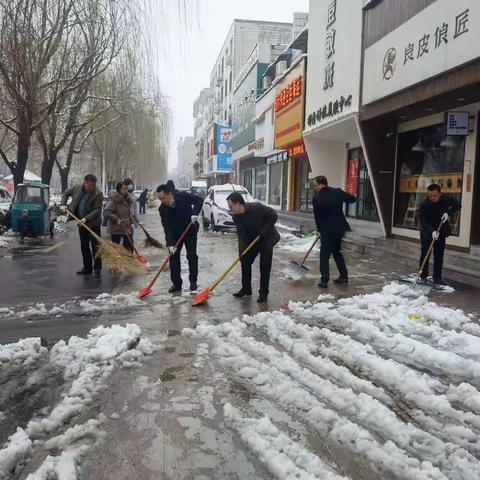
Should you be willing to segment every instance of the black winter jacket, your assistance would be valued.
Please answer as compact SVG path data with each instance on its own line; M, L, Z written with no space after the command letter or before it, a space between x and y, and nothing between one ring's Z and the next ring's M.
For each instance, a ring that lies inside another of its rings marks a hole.
M273 209L258 202L254 203L247 203L245 213L232 216L237 228L239 247L241 253L258 235L262 236L259 242L264 248L272 248L280 241L280 236L275 227L278 217L277 213Z
M322 233L335 232L343 232L352 230L344 215L343 208L343 203L354 203L357 201L356 197L338 188L325 187L324 189L314 195L312 203L313 203L314 216L318 232Z
M441 221L442 214L446 213L450 216L452 215L461 209L461 204L453 198L448 196L442 195L437 203L433 203L427 198L419 205L419 215L421 235L430 238L433 231L436 231ZM445 237L451 236L451 227L448 221L442 227L440 233Z
M203 205L203 201L201 197L185 192L176 191L173 193L175 201L173 206L168 206L163 204L158 208L165 234L167 246L174 246L185 229L191 221L191 216L200 214ZM198 225L195 227L198 229Z

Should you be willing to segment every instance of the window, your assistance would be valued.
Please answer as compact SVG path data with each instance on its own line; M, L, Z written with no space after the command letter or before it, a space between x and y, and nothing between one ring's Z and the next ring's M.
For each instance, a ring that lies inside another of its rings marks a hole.
M465 137L445 137L443 124L440 124L399 134L398 139L397 170L397 182L395 196L394 226L405 228L419 229L418 209L420 204L426 197L427 188L431 183L436 183L442 186L442 193L453 197L461 203L462 193L465 147ZM458 235L460 226L460 216L458 212L451 221L453 235Z
M268 202L270 205L281 206L281 196L282 174L282 168L283 162L279 162L269 166L269 197Z
M267 173L266 166L255 169L255 191L254 195L258 201L266 201Z
M229 92L233 91L232 90L232 83L233 83L232 81L233 75L232 71L230 71L229 78Z
M17 191L15 197L15 203L33 203L41 205L46 204L49 202L45 202L45 193L42 198L42 189L38 187L20 187ZM48 200L48 192L46 196Z
M254 170L250 169L249 170L245 170L243 173L243 185L249 192L253 192L252 188L253 184L253 171Z

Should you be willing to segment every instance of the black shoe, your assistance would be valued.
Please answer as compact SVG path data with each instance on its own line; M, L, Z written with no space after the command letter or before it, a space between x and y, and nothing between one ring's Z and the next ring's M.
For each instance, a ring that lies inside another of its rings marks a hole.
M237 292L233 294L234 297L239 298L248 297L252 296L252 291L250 290L244 290L243 288Z
M434 284L437 285L445 286L448 284L441 278L434 278L433 281Z
M94 270L93 275L96 276L100 276L101 274L101 270Z
M92 271L87 270L83 269L81 270L77 272L76 271L77 275L91 275L92 273Z
M323 281L323 280L319 282L318 285L321 288L328 288L328 281Z
M178 286L172 285L168 291L170 293L174 293L182 291L182 287L180 286Z
M198 286L197 283L190 283L190 292L193 292L198 290Z
M332 281L336 284L345 284L349 282L349 281L348 277L344 277L340 276L336 279Z
M257 303L263 304L261 303L267 303L268 301L268 295L266 294L259 294L258 298L257 299Z

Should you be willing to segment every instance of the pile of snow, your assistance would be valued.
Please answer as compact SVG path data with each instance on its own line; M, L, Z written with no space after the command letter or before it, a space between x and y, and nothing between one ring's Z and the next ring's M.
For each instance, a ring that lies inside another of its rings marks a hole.
M0 345L0 369L5 368L10 368L18 365L25 366L29 366L36 363L41 358L46 358L48 354L48 350L44 347L41 346L41 338L26 338L28 339L23 339L16 343Z
M297 237L293 236L284 237L278 248L285 251L292 252L302 253L306 253L316 239L316 235L305 236L301 237ZM319 241L316 246L312 252L312 254L319 250Z
M0 478L5 478L21 460L25 460L32 455L32 441L37 445L44 443L45 449L54 451L63 450L59 455L49 456L39 470L28 478L35 479L57 478L54 473L60 478L75 479L74 473L78 462L89 448L99 439L99 423L95 418L83 425L76 425L61 433L62 427L82 413L100 391L105 388L106 382L116 367L131 367L140 365L145 356L153 354L154 348L148 339L141 337L141 329L136 324L128 324L124 327L116 324L108 328L101 326L90 331L86 338L73 336L66 342L62 340L55 344L49 352L39 345L39 339L26 339L14 344L0 346L0 358L6 362L33 362L38 355L46 356L45 360L53 370L62 372L64 385L61 399L46 416L30 419L25 429L19 428L9 439L4 449L0 451ZM58 435L43 442L47 437L54 433Z
M287 312L264 312L217 325L202 323L194 330L185 330L184 334L193 335L213 343L213 353L236 379L315 430L330 445L348 449L354 454L362 457L387 478L474 480L480 477L480 326L461 310L442 307L423 297L415 297L407 285L389 284L382 292L339 300L322 296L316 304L291 302ZM238 420L238 429L242 437L270 468L276 467L275 439L270 439L269 446L259 434L256 427ZM281 465L290 465L292 473L297 472L283 456ZM282 437L285 444L296 442ZM288 435L277 431L273 435Z

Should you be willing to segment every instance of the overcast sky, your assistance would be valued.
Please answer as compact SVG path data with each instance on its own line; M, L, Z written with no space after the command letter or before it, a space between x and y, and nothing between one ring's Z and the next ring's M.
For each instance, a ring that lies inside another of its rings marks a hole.
M184 35L181 31L170 33L169 48L170 54L159 60L160 64L160 80L163 92L169 99L170 107L172 111L172 138L170 151L169 166L175 166L177 159L176 147L180 136L193 136L193 103L201 89L209 85L210 73L233 20L237 18L259 20L292 22L294 12L308 12L308 0L203 0L204 7L198 16L198 25L191 25L189 35ZM184 44L184 53L178 56L175 54L180 43Z

